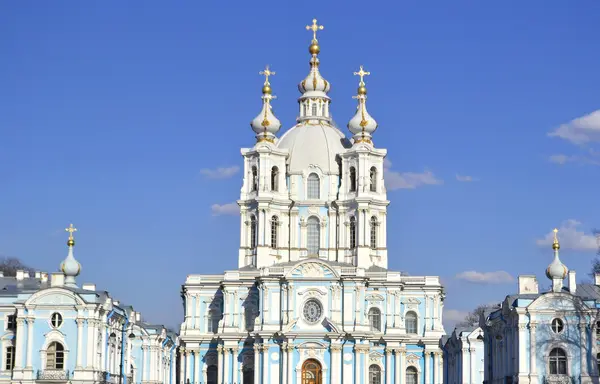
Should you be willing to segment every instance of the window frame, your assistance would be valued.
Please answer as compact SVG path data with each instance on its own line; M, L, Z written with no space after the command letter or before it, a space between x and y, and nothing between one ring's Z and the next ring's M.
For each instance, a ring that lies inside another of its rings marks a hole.
M409 373L412 377L414 375L415 380L414 381L415 384L419 383L419 372L417 368L413 366L408 366L405 370L405 383L407 384L411 384L408 379L409 377Z
M558 347L554 347L550 352L548 356L548 371L550 375L568 376L568 359L565 349ZM553 355L555 351L557 354ZM559 372L563 370L565 372ZM554 372L552 371L554 367Z
M15 361L15 346L13 345L9 345L4 349L5 355L4 361L5 365L4 364L6 372L7 371L11 371L14 369Z
M412 334L416 335L419 334L418 328L419 326L418 315L415 311L411 310L410 310L405 313L405 330L407 334ZM410 331L409 329L409 322L408 320L410 314L411 318L414 314L414 332L412 332L412 326Z
M271 248L275 248L274 249L278 248L278 232L279 222L278 218L275 214L271 219Z
M51 328L56 329L60 329L60 328L64 322L63 316L58 312L53 312L51 315L49 320Z
M16 330L17 326L17 315L15 314L8 314L6 317L6 323L5 329L8 330Z
M373 331L382 332L382 311L377 307L371 307L368 312L367 314L369 322L370 330Z
M257 244L257 223L256 216L251 214L250 219L250 248L256 248Z
M370 191L373 192L377 192L377 178L378 172L376 167L374 166L373 165L370 169Z
M311 116L318 116L318 107L316 103L317 102L313 102L311 108Z
M317 255L318 257L320 251L321 221L318 217L314 216L310 216L307 220L307 238L306 247L308 255L309 256ZM313 244L311 240L313 240L317 243ZM311 227L313 230L315 231L311 231ZM316 252L312 252L315 250L316 248Z
M377 216L372 216L370 220L370 248L373 249L377 249L377 240L378 235L377 230L379 223L376 217Z
M306 179L307 180L306 195L307 200L320 200L320 193L321 195L320 186L321 177L315 172L311 172ZM315 188L316 190L316 196L315 193Z
M258 190L258 170L256 165L253 165L251 168L251 175L252 175L250 191L253 192L259 191Z
M274 192L278 192L279 190L279 170L277 166L273 166L271 169L271 191Z
M349 170L349 182L350 180L349 192L356 192L357 186L356 172L356 168L353 166L351 166Z
M357 243L356 222L356 218L353 216L350 217L349 228L349 237L350 235L349 248L352 249L356 249Z
M57 341L52 341L46 349L46 353L45 370L65 370L65 349L63 344ZM50 362L54 363L51 367Z
M550 327L551 329L554 334L561 334L564 330L564 322L562 319L558 318L554 318L551 320Z
M376 364L370 364L369 367L369 375L368 380L369 384L382 384L382 370L380 366Z

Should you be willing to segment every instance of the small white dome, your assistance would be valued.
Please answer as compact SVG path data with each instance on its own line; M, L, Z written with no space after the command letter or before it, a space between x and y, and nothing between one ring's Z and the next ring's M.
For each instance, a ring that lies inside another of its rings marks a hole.
M288 162L288 171L291 173L300 173L307 170L312 166L318 166L323 172L328 173L339 174L339 168L336 160L336 156L345 152L350 146L349 142L342 132L335 127L328 124L317 124L305 123L294 126L283 135L277 143L277 147L283 149L288 149L289 153Z
M330 83L323 78L320 73L318 68L319 66L319 59L315 56L313 56L310 62L311 68L310 72L306 78L299 83L298 88L301 93L305 96L310 98L309 92L315 92L327 94L331 88Z
M369 114L366 108L366 95L358 95L357 98L359 101L356 112L352 119L348 122L348 127L351 133L353 133L355 142L360 141L370 141L373 133L377 128L377 122Z
M264 95L263 98L263 106L261 112L252 120L251 125L252 129L257 135L257 139L264 138L273 138L279 130L281 126L281 122L276 118L272 111L272 107L270 103L270 95Z

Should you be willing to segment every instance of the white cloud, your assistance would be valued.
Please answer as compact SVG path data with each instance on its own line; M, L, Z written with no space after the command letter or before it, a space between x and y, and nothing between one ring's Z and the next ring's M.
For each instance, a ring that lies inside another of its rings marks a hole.
M240 209L237 203L235 202L231 202L233 203L228 203L220 205L221 204L213 204L211 207L211 211L213 216L228 215L239 215L240 211Z
M473 283L490 284L497 284L510 283L515 279L508 272L500 270L501 271L486 272L468 271L462 272L456 275L457 279L468 281Z
M574 119L567 123L561 125L553 131L547 134L551 137L558 137L576 144L584 144L593 141L600 141L600 110L597 110L581 117Z
M587 152L589 152L590 156L580 156L574 155L570 156L562 154L551 155L548 160L553 163L563 165L570 162L573 163L585 164L594 165L600 165L600 158L596 159L592 158L598 156L596 152L592 148Z
M384 160L385 182L387 190L389 191L401 189L412 189L426 185L440 185L444 182L436 177L431 171L427 170L421 173L407 172L402 173L397 171L391 170L392 162L386 158Z
M467 311L463 311L451 309L444 309L443 314L443 318L450 323L456 323L464 320L468 313Z
M209 178L214 179L221 179L228 178L236 174L239 170L239 166L232 166L228 167L221 167L214 169L209 169L205 168L200 170L200 174Z
M559 230L558 235L559 241L562 249L570 249L584 251L596 251L598 248L597 240L595 235L591 233L586 233L583 231L578 229L581 225L581 223L573 219L569 219L562 223L558 230ZM553 231L549 231L542 239L535 240L538 246L550 247L553 242L554 235Z
M456 180L462 182L469 182L478 181L478 179L471 176L463 175L456 174Z

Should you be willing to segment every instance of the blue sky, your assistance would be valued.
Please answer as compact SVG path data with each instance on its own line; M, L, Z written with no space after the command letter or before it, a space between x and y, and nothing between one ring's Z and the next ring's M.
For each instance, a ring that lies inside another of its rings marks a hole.
M304 28L315 16L326 29L320 34L322 75L332 84L332 114L343 128L355 109L356 70L361 63L368 70L369 110L379 123L374 144L388 149L388 229L390 268L414 274L441 275L447 289L446 314L447 325L480 303L497 302L516 289L516 275L537 273L542 286L549 285L542 272L552 259L552 249L542 241L555 225L561 229L563 262L585 280L596 246L590 230L599 225L600 111L600 65L599 36L600 2L584 1L429 2L322 2L315 8L304 3L259 5L251 2L35 2L0 2L0 255L18 257L38 269L56 271L66 252L64 228L72 221L78 229L76 255L84 267L78 282L92 282L138 309L150 321L177 325L182 314L180 287L189 273L217 273L237 267L239 219L224 209L214 214L214 205L230 204L240 196L242 160L238 149L254 145L249 122L260 110L261 71L267 63L278 73L271 81L275 94L274 111L287 130L297 115L297 83L307 75L309 34Z

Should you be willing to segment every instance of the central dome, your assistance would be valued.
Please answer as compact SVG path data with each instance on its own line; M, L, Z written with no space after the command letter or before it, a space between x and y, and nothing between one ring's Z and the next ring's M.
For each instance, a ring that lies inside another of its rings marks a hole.
M277 147L283 149L287 149L289 153L288 162L288 172L297 174L307 170L312 166L318 166L325 174L339 174L339 168L336 160L336 156L346 151L351 145L343 133L333 126L326 124L320 124L304 123L295 126L285 133L277 143Z

